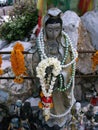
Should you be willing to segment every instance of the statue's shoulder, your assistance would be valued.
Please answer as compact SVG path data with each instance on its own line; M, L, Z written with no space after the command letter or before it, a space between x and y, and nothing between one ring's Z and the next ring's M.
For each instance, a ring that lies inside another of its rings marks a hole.
M37 45L36 45L32 47L32 52L33 54L37 53L38 50Z

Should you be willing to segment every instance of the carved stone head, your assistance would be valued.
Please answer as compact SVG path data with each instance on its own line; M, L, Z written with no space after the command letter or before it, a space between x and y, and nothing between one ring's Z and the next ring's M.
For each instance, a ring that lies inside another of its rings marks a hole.
M62 29L62 25L61 12L62 14L61 10L60 10L57 8L52 8L48 10L47 14L44 18L44 23L43 21L44 27L44 33L46 37L46 39L51 40L55 40L60 36Z

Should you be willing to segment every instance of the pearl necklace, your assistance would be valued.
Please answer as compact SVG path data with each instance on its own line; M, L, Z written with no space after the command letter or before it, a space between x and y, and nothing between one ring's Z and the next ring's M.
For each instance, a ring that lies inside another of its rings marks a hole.
M65 86L63 86L63 79L62 74L59 75L60 85L61 86L57 89L60 91L64 91L70 87L72 82L73 77L74 79L75 73L75 63L77 56L78 58L78 53L77 52L73 47L71 40L67 34L63 31L62 30L62 34L66 39L66 48L63 60L61 62L61 67L64 68L68 67L68 66L72 65L72 74L68 84ZM41 60L48 58L47 57L44 51L44 40L43 36L44 38L43 34L43 30L40 31L42 32L40 32L37 40L37 44L39 53ZM68 49L70 45L72 52L72 61L69 63L65 65L64 64L67 58L68 54Z

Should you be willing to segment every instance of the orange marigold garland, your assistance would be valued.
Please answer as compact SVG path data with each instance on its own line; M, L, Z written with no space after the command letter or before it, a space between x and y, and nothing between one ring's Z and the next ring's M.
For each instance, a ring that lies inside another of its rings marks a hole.
M15 77L14 82L21 83L23 83L23 76L26 72L26 70L24 56L22 53L23 50L24 52L24 48L21 43L17 42L14 47L12 52L11 53L11 63L12 69L14 73L16 78Z
M4 74L3 73L3 70L1 68L2 60L2 56L0 54L0 75Z
M98 51L96 51L92 57L91 59L92 59L93 64L92 65L92 69L95 70L97 65L98 65Z
M19 42L17 42L14 47L13 50L20 50L21 52L25 50L24 49L23 45Z

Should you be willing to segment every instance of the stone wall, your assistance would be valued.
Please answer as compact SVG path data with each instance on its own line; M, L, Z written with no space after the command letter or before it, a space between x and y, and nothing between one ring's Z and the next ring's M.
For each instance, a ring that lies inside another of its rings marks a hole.
M0 16L7 15L9 15L9 12L13 10L13 6L4 6L6 7L1 7L0 10Z

